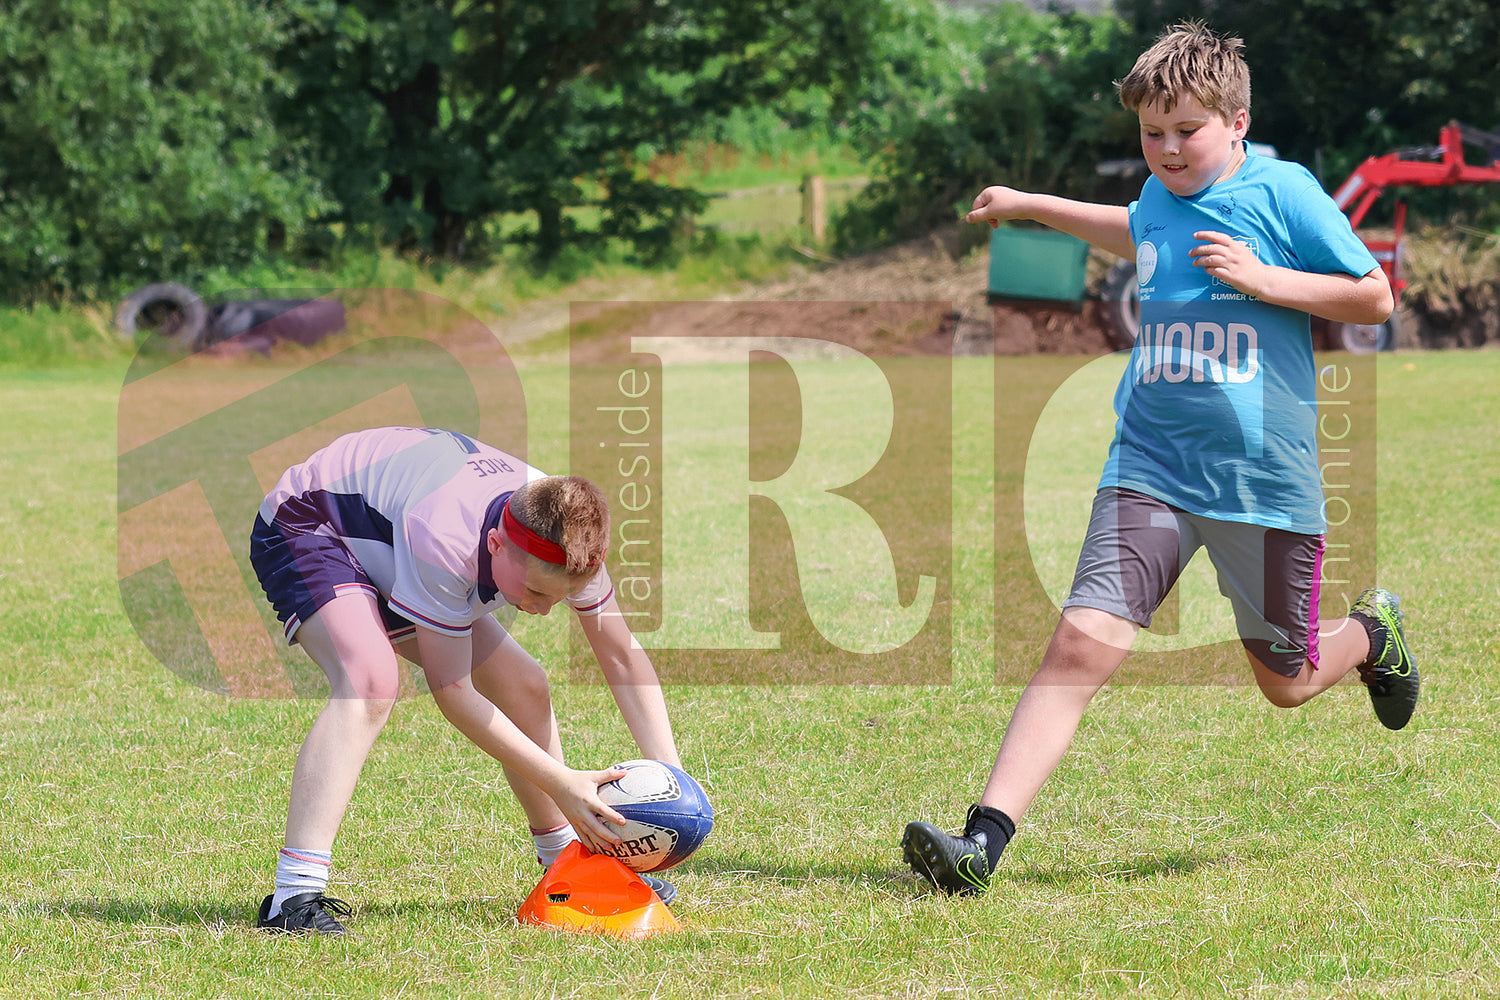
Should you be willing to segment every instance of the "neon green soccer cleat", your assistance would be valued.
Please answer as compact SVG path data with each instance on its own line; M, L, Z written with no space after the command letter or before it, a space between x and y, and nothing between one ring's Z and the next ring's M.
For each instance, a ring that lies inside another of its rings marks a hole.
M1382 724L1393 731L1405 728L1413 713L1418 699L1420 683L1419 673L1406 644L1403 631L1403 617L1398 596L1383 589L1371 588L1362 593L1351 607L1350 615L1367 622L1371 640L1371 655L1357 669L1369 691L1375 713Z
M974 895L983 893L988 886L991 871L983 841L973 836L956 836L949 834L926 822L907 823L902 841L904 860L917 873L927 878L934 886L951 895Z

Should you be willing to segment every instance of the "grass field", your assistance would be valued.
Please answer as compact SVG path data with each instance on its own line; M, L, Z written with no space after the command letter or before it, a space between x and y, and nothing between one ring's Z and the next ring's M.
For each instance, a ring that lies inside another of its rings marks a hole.
M13 997L1180 997L1500 997L1500 661L1500 464L1493 439L1500 422L1500 352L1390 355L1380 358L1379 582L1401 593L1426 683L1417 719L1399 735L1378 728L1361 689L1347 685L1293 713L1270 709L1250 687L1110 686L1094 701L1071 754L1036 802L986 898L950 901L903 871L896 841L909 818L956 824L985 777L1018 688L993 684L995 647L1010 641L993 623L993 382L988 358L954 362L954 679L940 686L675 686L667 692L686 765L704 781L719 811L715 835L676 875L683 932L636 943L517 926L513 914L540 875L498 768L442 721L429 698L403 700L372 755L337 844L334 892L357 905L356 935L340 940L271 939L249 928L279 845L293 754L320 705L314 700L229 699L185 684L152 658L125 618L116 576L116 417L124 366L0 374L3 421L0 586L6 656L0 675L0 996ZM555 673L564 742L576 764L603 765L634 752L605 691ZM557 470L568 462L566 372L524 367L534 464ZM565 621L523 622L517 636L546 662L564 658Z

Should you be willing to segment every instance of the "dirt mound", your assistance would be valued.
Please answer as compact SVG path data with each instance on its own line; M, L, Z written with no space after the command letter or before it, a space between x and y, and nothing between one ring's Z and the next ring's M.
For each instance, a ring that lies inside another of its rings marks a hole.
M1109 352L1093 302L1076 309L1028 303L989 304L987 296L989 260L985 252L960 253L961 232L955 227L904 244L801 273L757 290L753 298L824 302L948 302L943 329L931 330L908 346L916 353L995 354L1092 354Z
M573 340L574 361L587 361L592 355L586 340L597 340L602 353L606 339L649 331L655 335L721 335L727 326L772 336L781 327L818 331L823 337L872 355L1103 354L1109 351L1092 301L1077 309L1025 303L989 304L987 296L989 258L983 252L960 255L957 229L854 258L810 264L774 282L728 298L743 305L726 315L724 303L573 303L574 334L586 329L597 336ZM771 303L797 303L795 310L776 309Z

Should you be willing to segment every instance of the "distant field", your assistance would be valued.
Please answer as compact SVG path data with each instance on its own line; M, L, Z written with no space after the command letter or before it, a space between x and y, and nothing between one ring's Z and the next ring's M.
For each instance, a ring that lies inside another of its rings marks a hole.
M803 211L802 176L768 180L761 179L741 188L726 188L716 184L703 186L710 199L708 207L696 220L697 225L730 233L748 234L753 233L769 237L783 237L804 227ZM863 177L825 177L826 193L826 210L831 214L843 207L868 181ZM506 216L496 224L500 233L509 234L515 231L534 227L534 216L527 214ZM597 209L581 208L567 213L581 226L592 227L598 224L601 215Z
M739 234L757 234L777 240L804 228L802 189L806 177L817 175L824 179L827 195L826 210L832 214L844 206L868 181L869 165L848 149L836 146L821 150L811 148L776 153L742 153L731 146L700 145L675 156L658 156L645 172L655 181L700 190L711 198L708 207L696 221L698 226ZM524 213L507 216L495 224L501 234L534 227L534 215ZM601 216L596 208L575 208L568 213L580 226L596 226Z
M1074 363L1065 359L955 359L953 370L951 681L925 685L682 685L667 691L685 762L713 796L719 823L705 847L676 873L683 932L635 944L518 926L513 914L540 874L500 771L440 719L429 698L404 700L372 755L337 845L334 890L358 908L349 940L268 939L249 928L253 909L268 888L295 750L320 705L314 700L229 699L185 683L150 656L125 614L116 573L117 419L124 365L1 375L0 518L0 632L10 653L0 665L0 900L0 996L13 997L882 997L1500 997L1500 699L1493 679L1500 664L1500 463L1495 460L1500 352L1395 353L1379 358L1379 583L1403 594L1425 695L1411 729L1390 735L1375 724L1362 689L1350 684L1293 713L1270 709L1250 686L1109 686L1094 702L1070 755L1029 814L987 897L960 901L933 894L898 863L901 825L918 817L953 825L980 788L1019 688L994 684L996 646L1018 652L993 598L995 573L1016 568L993 544L995 435L1030 433L996 417L993 365ZM517 637L553 670L563 740L576 764L602 765L635 754L605 691L566 671L567 623L559 616L517 624ZM521 367L533 463L557 471L569 463L569 373L559 366Z
M753 232L768 233L793 230L808 224L804 218L802 184L790 182L731 191L716 195L701 219L703 225L717 227L727 232ZM833 214L858 193L866 183L865 178L825 179L826 211Z

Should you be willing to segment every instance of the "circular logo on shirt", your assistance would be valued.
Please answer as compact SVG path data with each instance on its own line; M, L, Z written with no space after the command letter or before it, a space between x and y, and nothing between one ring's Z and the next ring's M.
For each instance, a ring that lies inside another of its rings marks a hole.
M1149 285L1154 273L1158 257L1157 250L1153 243L1146 241L1138 245L1136 259L1138 278L1138 284L1142 286Z

